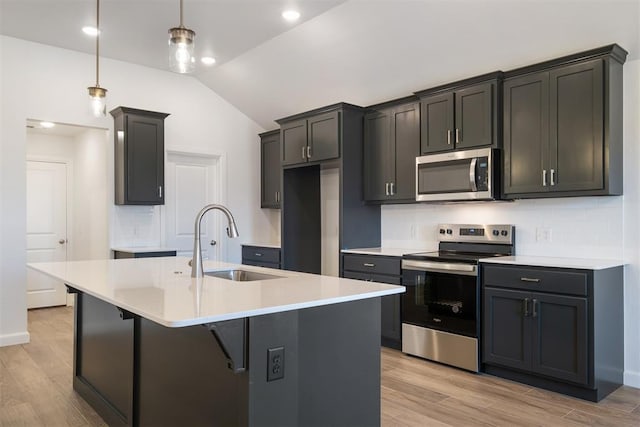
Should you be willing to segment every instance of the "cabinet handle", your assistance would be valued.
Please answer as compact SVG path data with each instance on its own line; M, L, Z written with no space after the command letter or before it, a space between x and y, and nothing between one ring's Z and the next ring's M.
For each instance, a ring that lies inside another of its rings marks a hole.
M304 145L302 148L302 158L305 159L306 159L306 149L305 151L306 147Z
M447 144L450 145L451 143L451 130L449 130L451 129L447 130Z
M363 266L368 267L375 267L375 264L373 263L363 263Z
M158 189L158 194L159 198L162 198L162 186L159 186Z
M392 181L390 184L390 195L395 195L394 184Z
M460 129L456 128L455 135L455 140L456 144L460 143L459 134L459 130Z
M277 204L278 200L278 193L276 190L275 195L275 201Z
M523 301L523 305L524 317L528 317L529 316L529 312L528 307L529 299L527 298L526 297Z
M260 257L264 254L260 253L255 253L254 255L258 257Z
M307 154L307 158L310 159L311 157L311 147L309 146L307 146L306 150Z
M547 186L547 173L546 169L542 171L542 184L543 186Z
M551 186L555 186L555 171L554 169L550 169L550 184Z
M539 283L541 279L535 278L521 277L520 280L524 282Z
M533 299L532 302L532 317L537 317L537 299Z
M389 182L385 183L385 195L387 196L391 195L389 193L389 183L387 183Z

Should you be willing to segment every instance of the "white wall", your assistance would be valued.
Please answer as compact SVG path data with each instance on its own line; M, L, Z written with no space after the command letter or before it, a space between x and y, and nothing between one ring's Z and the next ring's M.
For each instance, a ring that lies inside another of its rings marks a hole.
M640 387L640 225L640 174L637 169L640 164L640 128L638 118L640 114L640 60L625 63L624 73L624 196L523 200L512 202L486 202L463 204L427 204L382 206L382 245L389 247L412 248L437 248L436 229L438 223L503 223L516 225L516 253L522 255L550 256L616 259L624 260L628 264L625 268L625 384ZM543 228L551 229L551 242L536 240L536 231Z
M0 250L3 255L0 259L0 346L28 341L25 286L26 174L25 168L26 148L25 120L31 118L108 129L110 141L113 133L112 117L94 118L89 113L87 87L94 84L94 56L1 36L0 41L0 163ZM265 130L193 78L113 60L101 59L101 84L108 89L108 107L124 106L171 113L165 122L165 148L180 147L184 150L221 153L226 165L226 204L235 215L242 239L269 241L271 237L270 214L259 209L260 192L259 183L259 141L257 134ZM107 162L109 204L113 199L113 151L109 149ZM230 262L240 262L240 238L227 242ZM114 226L119 215L113 206L109 222Z

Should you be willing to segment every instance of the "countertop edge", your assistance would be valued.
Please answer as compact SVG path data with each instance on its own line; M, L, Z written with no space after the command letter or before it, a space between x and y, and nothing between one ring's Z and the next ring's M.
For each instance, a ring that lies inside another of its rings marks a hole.
M627 264L621 260L603 259L573 258L550 257L532 256L522 256L516 255L516 256L485 258L479 260L480 263L511 265L535 266L540 267L565 268L592 270L601 270L624 266Z

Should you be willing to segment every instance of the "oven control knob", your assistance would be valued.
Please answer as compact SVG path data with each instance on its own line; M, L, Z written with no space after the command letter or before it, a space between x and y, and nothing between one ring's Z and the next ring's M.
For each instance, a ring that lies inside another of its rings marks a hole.
M497 230L493 230L492 234L495 236L499 236L500 232Z
M452 229L447 229L446 232L448 235L452 235L453 233Z
M501 233L502 236L506 236L508 235L508 231L504 230L502 230Z
M445 229L441 229L443 228L439 229L439 233L441 234L445 234Z

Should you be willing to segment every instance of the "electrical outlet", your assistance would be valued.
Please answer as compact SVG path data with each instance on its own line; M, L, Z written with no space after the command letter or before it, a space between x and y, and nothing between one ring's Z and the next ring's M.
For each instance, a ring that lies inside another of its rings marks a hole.
M540 227L536 228L536 241L539 242L544 242L548 243L552 242L552 230L551 228L543 227Z
M412 224L410 227L410 232L411 238L416 238L416 226Z
M284 362L284 347L278 347L274 348L268 349L267 377L267 381L272 381L284 378L284 371L285 367Z

